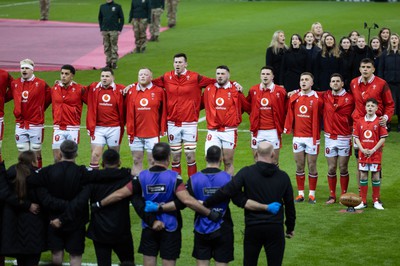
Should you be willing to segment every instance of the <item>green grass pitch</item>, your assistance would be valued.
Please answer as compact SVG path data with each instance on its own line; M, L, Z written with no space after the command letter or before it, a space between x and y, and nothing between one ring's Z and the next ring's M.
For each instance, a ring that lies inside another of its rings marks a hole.
M361 3L326 1L287 1L181 0L178 9L177 27L162 33L158 43L149 43L145 54L128 55L119 61L119 68L115 73L117 83L128 84L137 81L137 73L140 67L145 66L150 67L156 77L167 71L172 69L172 55L184 51L188 56L188 68L207 76L214 77L216 65L226 64L230 67L232 79L243 85L246 91L253 85L259 83L259 70L265 63L265 50L274 31L280 29L285 31L288 44L292 33L303 34L310 29L312 23L318 21L322 23L324 29L334 34L338 40L352 30L357 30L364 35L368 35L368 31L363 28L363 22L372 23L391 28L393 32L400 33L400 22L398 18L400 3ZM400 257L396 243L399 235L396 223L399 217L400 199L397 193L400 186L397 164L400 160L399 144L400 133L391 132L384 149L383 164L382 198L385 207L385 211L378 211L370 207L361 214L353 215L338 213L343 207L337 204L326 207L324 203L328 196L328 188L326 179L327 167L326 161L321 151L318 161L319 180L316 197L318 204L312 205L305 203L297 205L297 222L294 239L287 240L284 265L322 265L326 266L347 265L399 265ZM63 0L52 0L49 19L54 20L96 23L99 5L105 1ZM19 0L1 0L0 5L0 18L39 19L39 6L37 1ZM6 103L5 128L3 146L3 153L7 166L16 162L17 152L14 141L14 119L12 113L13 103ZM181 258L177 261L177 265L195 265L195 260L191 257L193 213L189 210L184 210L183 244ZM242 265L242 245L244 225L243 211L233 206L232 211L235 227L235 261L230 265ZM250 136L248 132L241 131L235 158L235 169L251 164L253 160L249 144ZM280 159L280 167L294 177L295 166L291 149L291 136L284 136ZM79 148L78 164L88 164L90 157L89 139L83 128ZM91 82L99 80L99 71L77 71L75 81L87 85ZM43 152L44 165L52 163L51 138L51 128L46 128ZM197 153L198 169L204 168L204 147L205 131L200 129ZM139 243L140 231L139 219L133 212L132 227L136 251ZM132 161L125 137L121 150L123 166L131 167ZM350 180L349 191L357 192L355 173L356 164L353 156L350 162ZM96 262L91 241L87 240L85 253L83 257L84 262ZM44 79L50 84L60 76L57 72L36 72L37 76ZM125 16L129 16L130 0L118 0L123 7ZM248 116L245 114L240 130L245 130L249 128ZM51 125L51 106L46 113L46 124ZM261 254L259 265L265 265L265 255ZM165 12L162 18L162 25L167 26ZM48 252L42 256L42 260L48 260L50 256ZM137 263L142 263L141 255L136 253ZM206 126L203 121L198 127L205 130ZM371 36L376 35L379 30L371 30ZM12 73L15 78L19 73ZM398 117L393 117L396 124ZM119 263L115 257L114 263Z

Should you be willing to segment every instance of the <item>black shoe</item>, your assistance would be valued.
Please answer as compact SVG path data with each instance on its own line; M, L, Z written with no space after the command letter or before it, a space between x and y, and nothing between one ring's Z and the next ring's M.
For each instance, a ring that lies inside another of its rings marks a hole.
M169 29L170 28L173 28L177 25L174 23L170 23L172 24L168 24Z
M142 47L140 50L140 53L144 53L146 51L146 47Z
M106 63L105 67L103 68L112 68L112 64L110 63Z
M117 63L112 63L112 69L117 69L118 68Z

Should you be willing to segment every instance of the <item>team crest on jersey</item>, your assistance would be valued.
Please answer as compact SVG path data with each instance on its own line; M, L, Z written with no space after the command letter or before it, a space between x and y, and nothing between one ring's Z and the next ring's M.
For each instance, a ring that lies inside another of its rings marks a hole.
M313 104L313 100L310 101L310 106L314 105Z
M39 83L37 82L35 82L35 86L38 87L39 85Z
M376 85L375 84L372 86L373 90L375 90L376 89Z
M144 107L148 105L148 99L144 98L143 97L140 101L140 105Z
M299 108L299 112L302 114L306 114L308 110L308 109L305 105L301 105Z
M370 130L366 130L364 133L364 137L368 139L372 137L372 131Z
M110 95L106 94L105 93L102 97L102 101L107 103L108 102L109 102L111 98Z
M228 92L228 99L232 98L231 97L231 94L232 93Z
M112 8L112 12L115 12L116 11L116 7L113 6Z
M262 98L260 102L261 106L266 107L264 106L268 106L269 102L270 101L266 98Z
M224 99L220 97L216 99L216 103L218 106L222 106L224 103Z
M377 125L374 125L373 130L376 131L378 127Z
M346 96L345 101L347 104L349 100Z
M276 93L276 97L279 98L280 98L280 93Z
M151 93L151 97L154 101L155 95L155 93Z
M22 98L26 100L27 98L28 100L29 92L27 91L23 91L22 94Z

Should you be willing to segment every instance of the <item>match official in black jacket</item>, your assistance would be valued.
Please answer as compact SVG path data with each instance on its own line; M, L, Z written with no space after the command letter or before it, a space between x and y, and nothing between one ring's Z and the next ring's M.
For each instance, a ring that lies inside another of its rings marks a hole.
M114 251L118 257L121 263L129 263L134 266L134 249L131 231L131 227L129 207L130 199L131 198L127 197L109 206L93 208L91 213L90 222L88 227L86 236L92 240L94 245L98 266L108 266L112 264L111 252ZM91 175L97 175L97 180L107 180L107 182L100 182L90 183L86 185L78 196L69 205L66 211L57 219L50 221L54 227L62 227L72 222L76 216L79 216L81 211L88 203L89 198L92 204L97 202L108 196L108 195L121 188L131 181L131 169L127 168L120 168L120 154L111 148L103 152L102 161L103 170L94 170Z
M248 266L257 266L259 254L263 245L267 256L268 265L281 265L283 259L285 244L284 221L284 215L286 215L286 237L290 238L294 236L295 219L296 217L294 204L293 191L289 176L285 172L281 170L273 163L274 153L274 148L269 142L261 142L257 150L256 157L256 164L242 168L231 181L206 200L203 205L210 207L228 198L232 198L234 203L240 207L245 208L244 260L243 265Z

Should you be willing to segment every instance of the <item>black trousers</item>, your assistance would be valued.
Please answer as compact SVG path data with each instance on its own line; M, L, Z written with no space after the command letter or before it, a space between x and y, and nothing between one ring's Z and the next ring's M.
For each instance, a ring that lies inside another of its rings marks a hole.
M126 263L132 263L134 266L134 248L132 239L129 241L119 242L114 244L102 243L97 241L93 241L94 246L96 255L97 261L98 266L110 266L112 263L112 251L114 251L118 257L121 263L125 262Z
M17 264L19 266L34 266L38 265L41 255L41 253L37 253L39 254L28 254L20 255L16 256Z
M244 259L243 266L258 266L258 260L261 249L263 246L267 257L268 266L278 266L282 265L283 255L284 255L285 243L284 228L282 224L264 224L260 225L246 226L245 230L244 243Z

